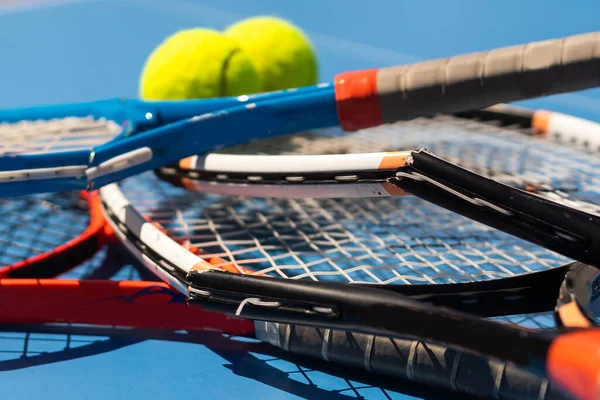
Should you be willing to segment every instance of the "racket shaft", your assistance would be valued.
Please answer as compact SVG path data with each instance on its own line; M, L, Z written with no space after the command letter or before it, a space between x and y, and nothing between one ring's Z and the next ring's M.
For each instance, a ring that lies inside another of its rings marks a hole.
M72 323L157 329L190 330L205 330L241 334L253 333L254 329L251 323L237 318L230 318L222 314L205 311L196 307L187 307L185 296L174 291L166 284L159 282L125 281L91 281L38 279L0 279L0 324Z
M318 90L318 86L288 90L231 97L200 99L176 101L145 101L137 99L117 98L85 102L37 106L17 108L0 109L0 123L14 123L26 120L30 121L60 119L76 117L87 117L106 118L121 123L126 121L132 123L136 126L141 125L162 125L221 109L229 108L264 99L271 99L286 96L293 92L308 92Z
M214 98L195 100L173 101L146 102L139 100L127 100L130 102L135 102L136 108L142 111L154 110L153 113L155 116L153 122L161 125L178 121L211 112L217 110L231 108L265 100L287 97L293 94L304 94L315 93L321 91L321 86L327 86L327 84L300 88L296 88L278 91L231 97Z
M397 177L392 183L407 192L475 220L557 252L566 256L598 267L598 244L597 239L600 235L600 218L596 216L548 199L513 188L476 174L438 158L426 151L412 152L409 162L398 170Z

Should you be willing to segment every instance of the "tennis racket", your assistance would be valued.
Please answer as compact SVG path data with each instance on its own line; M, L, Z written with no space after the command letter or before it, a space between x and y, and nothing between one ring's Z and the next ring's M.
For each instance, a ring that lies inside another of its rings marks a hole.
M125 329L107 331L109 337L125 335L137 338L152 337L157 334L165 336L165 330L177 330L217 332L235 335L251 335L267 342L274 340L264 329L272 324L261 324L257 332L254 323L237 318L231 318L195 307L186 307L186 297L160 282L133 281L130 275L111 277L110 272L115 265L122 265L127 259L117 245L112 244L99 248L97 254L85 253L88 258L82 265L91 264L92 272L85 274L86 279L72 279L70 272L61 279L0 279L0 329L4 331L32 324L48 323L57 324L92 324L97 326L134 327L136 331ZM488 366L475 377L462 373L452 378L448 365L435 366L439 360L449 356L457 360L462 353L421 341L404 340L395 355L389 354L394 360L393 376L413 380L446 389L462 392L492 393L495 387L492 383L498 380L501 362L488 363L484 358L464 354L472 365L483 363ZM537 397L538 393L552 393L546 381L512 366L506 366L506 377L498 389L504 393L512 393L519 398ZM274 343L276 347L314 358L321 358L312 354L314 335L317 331L301 331L299 327L289 327L300 330L307 343L295 340L291 349L284 347L282 343ZM93 192L86 206L75 210L87 215L86 207L88 203L93 218L102 220L97 194ZM554 296L541 296L533 310L550 310L554 305ZM21 276L47 274L44 264L40 263L20 272ZM28 227L34 233L44 221L45 215L39 221L30 217ZM455 307L451 298L462 298L457 290L457 295L445 297L443 303ZM163 333L151 332L150 336L138 329L158 329ZM411 347L416 351L414 360L406 357ZM211 262L223 265L225 261L212 257ZM331 348L331 357L335 360L336 348ZM376 368L375 372L389 374ZM560 277L554 281L557 286L560 281ZM469 371L466 365L460 371ZM362 335L354 334L358 340Z
M408 338L411 345L418 339L473 351L534 370L541 375L549 374L560 383L575 382L581 398L590 398L594 386L579 385L568 366L557 377L555 368L546 364L548 351L556 357L555 349L578 332L563 337L561 329L545 332L502 325L478 317L532 313L552 309L560 299L556 314L560 325L574 329L596 324L590 310L594 291L571 290L559 295L570 255L547 245L544 230L528 228L527 242L456 214L453 206L438 207L415 196L319 199L238 197L194 193L159 180L153 173L147 173L99 190L107 217L126 247L158 276L183 293L189 293L193 304L239 317L285 324L282 329L261 329L266 340L289 349L301 348L315 356L383 372L415 353L390 337ZM369 141L390 143L390 148L404 149L423 145L453 162L523 188L519 191L451 164L461 172L462 185L471 180L537 200L537 208L550 204L568 215L587 216L579 228L593 230L597 199L596 180L598 157L580 149L524 133L523 125L480 121L462 116L442 116L421 119L341 136L339 131L311 137L312 154L342 153L341 149L330 150L334 142L344 149L348 141L364 141L363 151L370 151ZM457 369L473 370L473 364L457 362L440 381L453 388ZM486 213L503 217L506 204L481 195L480 202L489 201ZM192 254L177 243L183 238L205 253ZM460 193L461 187L446 176L443 183ZM511 217L502 228L512 234L508 221L517 224L523 219ZM578 268L597 274L595 267L578 264ZM221 267L236 268L240 274L224 273ZM410 370L395 370L395 374L412 376ZM310 334L286 325L306 326ZM428 301L414 303L401 294ZM536 222L551 222L555 216L545 216ZM559 233L569 224L554 223ZM592 278L578 287L594 287ZM518 211L522 204L515 202L509 209ZM574 236L548 235L553 240ZM386 338L384 344L378 344L374 336ZM321 138L328 150L319 152ZM356 332L335 334L329 329ZM576 350L567 350L566 354L583 354ZM451 205L466 200L458 196ZM583 236L589 245L595 238ZM499 371L498 383L506 377ZM580 276L575 270L569 276Z
M89 116L93 119L104 118L122 124L130 120L134 123L116 138L106 143L77 150L63 151L59 148L34 149L29 153L6 154L0 158L0 182L3 197L38 192L96 189L129 176L175 163L186 157L211 151L216 148L244 143L256 139L279 136L315 129L338 126L347 131L438 113L448 113L480 108L522 99L596 87L600 79L597 72L599 33L581 35L409 65L373 70L344 73L337 76L334 83L263 95L253 99L246 97L196 103L148 103L115 101L10 110L0 112L0 119L9 122L47 120Z
M255 326L250 322L236 318L229 318L192 307L185 307L183 297L168 286L155 282L107 281L103 280L85 281L63 280L7 279L2 282L0 320L3 324L24 324L45 322L78 323L172 329L207 330L237 334L255 332ZM396 352L388 353L394 367L389 372L373 366L374 371L463 392L474 392L484 396L495 391L514 394L518 398L538 396L548 390L546 382L530 374L523 374L519 368L454 350L418 340L405 340L397 343ZM32 196L47 198L46 202L40 203L41 209L40 218L31 217L6 229L13 232L17 226L28 231L20 234L28 239L13 240L13 244L34 243L39 246L40 231L45 227L48 238L71 233L68 238L77 238L88 225L99 227L93 232L103 232L101 237L94 236L94 246L84 246L76 251L77 257L72 255L61 260L57 258L61 251L48 251L55 248L56 243L44 251L51 254L50 261L36 269L34 262L25 263L32 266L27 271L13 268L9 277L50 277L62 271L47 272L48 266L56 266L60 261L63 272L75 266L72 260L96 257L94 252L107 243L109 249L114 248L111 230L106 228L101 212L97 212L99 205L96 194L92 192L85 203L79 196L59 194ZM248 246L235 240L231 243L224 242L225 250L215 248L213 241L220 242L219 235L229 236L232 229L236 232L248 230L243 226L231 226L231 221L226 221L224 226L217 216L209 223L215 225L215 231L201 241L185 232L165 231L163 218L150 215L144 220L163 233L176 240L176 245L194 251L197 243L206 253L206 259L217 267L236 266L228 269L233 272L250 272L243 269L243 263L249 262L248 270L255 270L265 262L264 258L256 257L255 249L244 250L232 259L229 250L237 254L239 245ZM219 213L229 213L229 209L218 196L205 198L160 182L150 175L150 181L140 180L145 185L159 185L146 193L151 201L188 205L192 208L210 206ZM486 307L482 308L492 315L525 312L524 304L530 304L528 312L551 310L555 302L555 293L549 289L540 295L530 294L527 302L515 303L520 307L509 309L513 302L502 301L505 292L500 291L498 299L494 299L492 290L484 289L476 296ZM49 142L56 138L61 138L63 142L75 146L80 145L81 138L99 136L88 133L83 124L76 127L56 120L53 124L44 124L45 129L34 130L30 128L30 144ZM557 259L556 255L545 250L540 253L532 252L531 261L511 266L522 273L537 269L549 268ZM314 347L313 331L306 331L293 341L293 346L287 349L298 353L321 357L319 352L311 354ZM47 216L56 214L58 221L64 220L56 204L48 208L49 199L56 197L66 200L62 203L67 215L79 216L79 222L53 226ZM459 287L456 291L457 295L442 297L443 301L431 299L435 304L465 309L464 295L470 288ZM307 249L300 249L298 260L276 258L274 272L279 266L285 272L288 264L301 264L304 258L326 261L327 255L314 257ZM16 211L15 215L23 218L34 213L21 207L21 203L30 197L3 200L6 207ZM515 260L509 245L516 241L510 237L505 248L499 245L498 254L505 254L509 264L518 264ZM420 298L440 291L439 286L421 286L424 290L412 294ZM266 341L272 340L278 346L271 334L266 335L265 325L260 325L256 335ZM434 207L431 216L439 215L450 222L458 216L441 213ZM262 236L255 244L269 249L269 235ZM184 276L173 279L173 284L181 286L183 291L188 284ZM252 207L255 200L246 199L233 209ZM285 210L300 210L307 205L282 204ZM329 211L321 204L316 210L316 215L335 211L338 206ZM328 234L333 234L334 238L340 234L352 236L352 232L339 232L323 229ZM260 232L266 227L249 219L248 223ZM166 221L170 221L171 211L185 210L189 208L180 206L165 213ZM349 246L348 251L354 252L355 240L341 245L340 249ZM428 272L404 283L419 283L418 279L427 279ZM386 129L370 133L382 137L392 133ZM557 270L558 278L554 280L556 288L562 280L563 270ZM335 347L327 357L339 362ZM451 281L453 277L446 271L438 276ZM473 376L468 373L475 364L480 373ZM484 277L475 275L462 277L466 281ZM412 286L405 284L402 288L409 296ZM459 118L465 126L476 123L470 120ZM375 265L374 271L384 274L389 273ZM33 249L23 249L22 254L35 254ZM512 288L516 292L526 289L516 284ZM358 262L360 257L355 260L348 258L342 264ZM414 258L402 268L408 268L419 258ZM87 278L106 279L106 276L91 275ZM5 138L20 137L5 131ZM424 232L415 231L411 235L424 237ZM296 236L304 234L303 228L292 233ZM445 363L446 357L455 360L456 364ZM283 249L277 246L271 250L276 254ZM292 216L290 222L302 220L297 216ZM437 121L439 128L450 123ZM11 142L7 139L3 144L9 149ZM13 257L6 263L22 261ZM499 307L494 311L489 308L492 303ZM376 221L377 213L367 219ZM402 218L412 219L410 212ZM10 304L21 304L18 310ZM107 129L103 124L99 132L103 132ZM498 268L497 273L509 273ZM351 340L361 338L356 333ZM232 213L233 222L239 219ZM491 292L488 302L483 300ZM119 231L127 226L121 223ZM84 241L73 239L74 244ZM477 308L467 310L473 312L478 312ZM138 255L148 263L148 258ZM98 127L92 126L90 130L95 131ZM141 198L141 205L148 201ZM109 132L118 132L117 127ZM292 333L298 328L289 328ZM262 251L263 257L270 256ZM248 217L242 217L241 224ZM322 276L326 278L327 268ZM504 290L509 284L503 283ZM313 268L322 269L317 264ZM549 297L542 294L551 293ZM41 253L45 250L35 250Z

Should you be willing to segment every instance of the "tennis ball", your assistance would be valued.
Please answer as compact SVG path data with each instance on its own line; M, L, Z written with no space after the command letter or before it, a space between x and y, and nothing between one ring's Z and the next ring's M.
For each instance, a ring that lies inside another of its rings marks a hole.
M236 23L226 29L225 34L229 37L238 40L247 54L252 60L261 77L264 91L270 91L314 85L317 83L318 75L317 59L313 46L305 34L297 27L288 21L279 18L266 16L260 16L247 19Z
M148 100L179 100L240 95L260 92L261 82L259 75L252 62L235 39L209 29L196 28L180 31L166 38L150 55L146 61L140 79L140 98Z

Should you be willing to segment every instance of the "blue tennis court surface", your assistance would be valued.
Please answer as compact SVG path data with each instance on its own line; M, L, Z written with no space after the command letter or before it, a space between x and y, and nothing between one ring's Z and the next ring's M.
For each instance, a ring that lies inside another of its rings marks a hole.
M292 1L270 0L0 0L0 107L14 107L47 103L71 102L137 95L138 77L146 56L164 37L179 29L199 26L220 29L240 19L261 14L277 15L291 20L306 30L319 53L321 81L329 81L339 71L392 65L591 31L599 29L597 2L589 0L570 2L555 0L532 2L508 0L502 2L457 0L452 2L441 0L314 0ZM408 399L412 398L447 399L451 394L404 382L382 381L377 377L279 353L269 347L247 340L225 338L217 334L157 336L151 340L120 336L114 330L38 330L0 332L0 399L146 399L150 398L243 399ZM595 90L526 102L531 106L544 107L600 121L600 93ZM116 278L125 273L118 265L113 267Z

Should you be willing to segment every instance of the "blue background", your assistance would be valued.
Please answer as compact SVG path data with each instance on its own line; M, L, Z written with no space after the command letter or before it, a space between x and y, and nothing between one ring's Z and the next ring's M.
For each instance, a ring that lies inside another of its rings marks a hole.
M439 0L251 0L70 0L22 1L0 0L0 107L14 107L38 104L69 102L137 95L138 79L145 58L164 37L179 29L199 26L221 29L240 19L261 14L276 15L293 21L307 32L318 52L321 81L330 81L336 73L344 70L386 66L598 30L598 2L589 0L568 1L560 0L531 1ZM95 337L75 331L55 333L26 333L5 329L0 334L0 399L61 399L152 398L279 399L302 398L343 399L364 398L373 399L448 398L450 394L403 382L378 381L377 377L361 374L300 358L290 358L251 341L225 338L217 335L146 340L117 337L114 332L97 331ZM528 101L526 105L553 109L600 121L600 93L595 90Z

